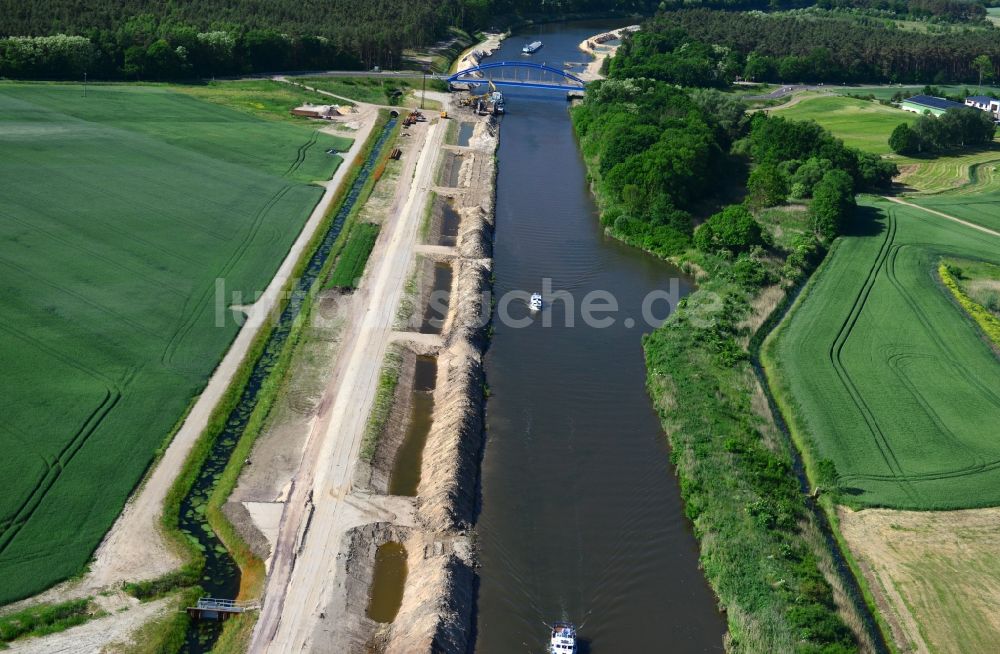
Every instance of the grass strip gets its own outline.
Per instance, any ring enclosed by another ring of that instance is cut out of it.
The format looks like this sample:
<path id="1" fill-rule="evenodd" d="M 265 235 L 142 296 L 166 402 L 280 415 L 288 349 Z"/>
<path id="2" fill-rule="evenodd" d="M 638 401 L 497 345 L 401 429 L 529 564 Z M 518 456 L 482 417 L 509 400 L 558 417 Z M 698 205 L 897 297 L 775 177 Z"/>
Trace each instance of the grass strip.
<path id="1" fill-rule="evenodd" d="M 943 283 L 949 290 L 954 298 L 970 317 L 979 327 L 987 338 L 996 346 L 1000 346 L 1000 320 L 981 305 L 973 300 L 963 292 L 951 270 L 947 264 L 943 262 L 938 265 L 938 273 Z"/>
<path id="2" fill-rule="evenodd" d="M 67 628 L 81 624 L 97 616 L 97 612 L 91 610 L 91 597 L 54 604 L 42 604 L 0 617 L 0 642 L 7 643 L 21 638 L 46 635 L 63 631 Z"/>
<path id="3" fill-rule="evenodd" d="M 379 225 L 371 223 L 358 223 L 352 229 L 348 241 L 341 253 L 326 285 L 327 288 L 337 288 L 345 290 L 351 290 L 356 289 L 364 272 L 369 257 L 377 239 L 380 229 Z"/>
<path id="4" fill-rule="evenodd" d="M 402 354 L 399 346 L 391 346 L 386 353 L 380 374 L 372 409 L 365 429 L 360 452 L 360 458 L 369 464 L 373 461 L 378 442 L 384 430 L 393 406 L 393 399 L 399 380 L 402 358 Z"/>
<path id="5" fill-rule="evenodd" d="M 428 198 L 421 224 L 419 233 L 421 241 L 425 242 L 429 234 L 432 222 L 434 206 L 437 200 L 437 193 L 431 190 L 428 194 Z"/>
<path id="6" fill-rule="evenodd" d="M 183 608 L 194 605 L 200 595 L 200 588 L 190 588 L 179 592 L 169 605 L 171 609 L 161 616 L 142 625 L 132 636 L 128 644 L 115 644 L 109 649 L 120 654 L 161 654 L 180 651 L 184 643 L 189 618 Z"/>

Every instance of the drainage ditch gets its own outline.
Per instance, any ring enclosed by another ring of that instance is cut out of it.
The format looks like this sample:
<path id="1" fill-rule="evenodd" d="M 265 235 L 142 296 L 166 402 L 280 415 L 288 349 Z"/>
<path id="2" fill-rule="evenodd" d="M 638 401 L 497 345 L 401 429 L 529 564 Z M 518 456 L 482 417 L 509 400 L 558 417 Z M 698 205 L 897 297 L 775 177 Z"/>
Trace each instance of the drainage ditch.
<path id="1" fill-rule="evenodd" d="M 461 217 L 451 200 L 440 198 L 438 199 L 441 209 L 441 218 L 438 244 L 442 246 L 456 246 L 458 234 L 461 221 Z"/>
<path id="2" fill-rule="evenodd" d="M 475 123 L 463 122 L 460 126 L 458 136 L 457 145 L 464 147 L 468 147 L 474 131 Z"/>

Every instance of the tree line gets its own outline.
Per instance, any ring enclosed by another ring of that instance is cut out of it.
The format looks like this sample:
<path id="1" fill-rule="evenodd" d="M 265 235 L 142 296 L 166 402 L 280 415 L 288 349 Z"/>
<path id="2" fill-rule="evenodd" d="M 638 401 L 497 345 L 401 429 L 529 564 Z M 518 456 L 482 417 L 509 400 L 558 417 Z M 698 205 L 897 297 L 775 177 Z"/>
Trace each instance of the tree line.
<path id="1" fill-rule="evenodd" d="M 85 70 L 94 78 L 119 79 L 174 79 L 268 71 L 343 68 L 399 67 L 405 49 L 426 46 L 449 37 L 449 27 L 477 29 L 490 27 L 495 20 L 508 20 L 522 14 L 551 14 L 601 10 L 653 12 L 657 4 L 651 0 L 469 0 L 293 0 L 205 0 L 177 3 L 148 0 L 0 0 L 0 77 L 78 79 Z"/>
<path id="2" fill-rule="evenodd" d="M 994 28 L 980 28 L 931 34 L 898 29 L 882 21 L 841 17 L 834 14 L 766 14 L 758 12 L 740 13 L 702 9 L 663 12 L 646 24 L 644 31 L 657 32 L 656 36 L 642 36 L 660 52 L 677 40 L 670 36 L 679 30 L 687 40 L 716 50 L 714 57 L 724 65 L 715 75 L 728 78 L 740 73 L 746 79 L 775 82 L 876 83 L 923 83 L 978 82 L 982 69 L 972 63 L 985 55 L 989 76 L 996 76 L 1000 62 L 1000 31 Z M 635 45 L 637 56 L 634 65 L 646 67 L 646 72 L 658 79 L 672 79 L 674 75 L 669 66 L 649 57 L 646 50 Z"/>
<path id="3" fill-rule="evenodd" d="M 801 9 L 814 6 L 825 9 L 845 9 L 858 10 L 867 15 L 945 22 L 983 22 L 987 14 L 985 5 L 977 0 L 664 0 L 660 5 L 661 10 L 673 10 L 699 8 L 747 11 L 767 11 Z"/>
<path id="4" fill-rule="evenodd" d="M 712 89 L 701 89 L 689 92 L 653 79 L 612 78 L 589 87 L 585 101 L 573 110 L 573 121 L 585 157 L 597 162 L 592 168 L 602 209 L 602 222 L 616 237 L 662 256 L 678 255 L 693 244 L 710 254 L 722 249 L 737 253 L 763 243 L 759 226 L 754 227 L 751 211 L 782 204 L 789 198 L 813 198 L 811 214 L 815 235 L 824 241 L 837 237 L 853 205 L 854 193 L 887 188 L 898 171 L 896 165 L 870 153 L 851 148 L 814 122 L 792 121 L 759 113 L 749 120 L 740 101 Z M 753 166 L 748 178 L 745 206 L 730 208 L 712 217 L 695 232 L 691 215 L 716 194 L 719 180 L 739 173 L 741 161 Z"/>
<path id="5" fill-rule="evenodd" d="M 987 146 L 992 143 L 996 132 L 996 125 L 990 113 L 969 107 L 950 109 L 939 117 L 924 113 L 912 126 L 905 123 L 898 125 L 891 134 L 888 142 L 892 150 L 898 154 L 906 155 L 935 154 L 958 148 Z"/>

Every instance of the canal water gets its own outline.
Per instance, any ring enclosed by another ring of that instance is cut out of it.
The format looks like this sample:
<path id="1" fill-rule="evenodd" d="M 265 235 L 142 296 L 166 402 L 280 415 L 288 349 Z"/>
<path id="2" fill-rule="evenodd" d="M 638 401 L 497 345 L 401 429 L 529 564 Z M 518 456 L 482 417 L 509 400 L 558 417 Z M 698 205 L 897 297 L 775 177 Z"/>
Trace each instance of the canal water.
<path id="1" fill-rule="evenodd" d="M 649 292 L 670 289 L 672 279 L 684 295 L 692 285 L 676 268 L 603 235 L 562 93 L 506 90 L 508 114 L 503 118 L 500 141 L 494 270 L 497 298 L 511 291 L 542 291 L 544 278 L 550 278 L 552 290 L 569 291 L 577 307 L 569 312 L 564 302 L 550 302 L 551 327 L 537 315 L 527 327 L 515 326 L 495 315 L 495 329 L 485 365 L 490 392 L 487 407 L 487 440 L 482 469 L 482 507 L 477 529 L 481 565 L 477 604 L 476 651 L 485 654 L 547 651 L 547 623 L 566 619 L 578 624 L 582 653 L 607 654 L 642 651 L 683 653 L 721 651 L 725 626 L 712 593 L 698 567 L 696 542 L 685 518 L 664 435 L 644 388 L 645 372 L 640 336 L 647 330 L 640 307 Z M 508 39 L 490 61 L 518 59 L 525 41 L 541 40 L 545 46 L 530 59 L 557 67 L 588 59 L 576 47 L 585 37 L 626 24 L 603 22 L 545 25 Z M 620 305 L 612 327 L 600 328 L 583 325 L 580 308 L 585 294 L 595 290 L 608 291 Z M 507 307 L 514 319 L 530 316 L 523 300 Z M 574 315 L 575 327 L 567 326 L 566 315 Z"/>

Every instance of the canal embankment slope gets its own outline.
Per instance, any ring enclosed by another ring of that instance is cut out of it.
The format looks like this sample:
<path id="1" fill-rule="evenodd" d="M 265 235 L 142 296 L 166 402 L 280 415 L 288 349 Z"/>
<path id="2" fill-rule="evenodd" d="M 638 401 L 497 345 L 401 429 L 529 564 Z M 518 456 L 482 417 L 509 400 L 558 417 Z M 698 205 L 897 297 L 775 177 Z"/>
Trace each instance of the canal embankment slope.
<path id="1" fill-rule="evenodd" d="M 391 518 L 397 515 L 391 508 L 360 505 L 348 497 L 365 421 L 374 396 L 379 364 L 387 348 L 395 309 L 403 289 L 419 223 L 423 197 L 429 189 L 433 160 L 444 129 L 437 123 L 419 125 L 410 133 L 408 149 L 416 154 L 400 176 L 402 180 L 388 220 L 370 258 L 367 278 L 352 297 L 354 307 L 344 328 L 342 351 L 350 354 L 339 358 L 306 442 L 303 457 L 283 511 L 267 583 L 261 616 L 254 633 L 254 651 L 302 651 L 328 600 L 337 560 L 336 545 L 347 530 L 376 516 Z"/>

